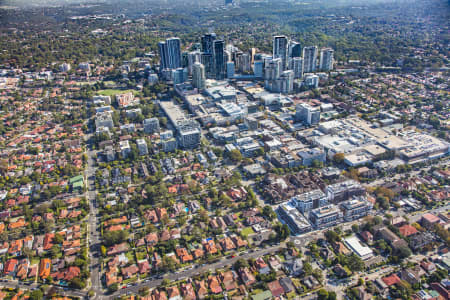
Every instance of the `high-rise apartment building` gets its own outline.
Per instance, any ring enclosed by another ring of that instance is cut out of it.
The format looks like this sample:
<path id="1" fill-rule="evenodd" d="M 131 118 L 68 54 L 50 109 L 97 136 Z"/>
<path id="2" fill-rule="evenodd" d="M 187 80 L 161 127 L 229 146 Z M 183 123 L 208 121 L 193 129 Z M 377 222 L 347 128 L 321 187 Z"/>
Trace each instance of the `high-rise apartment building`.
<path id="1" fill-rule="evenodd" d="M 206 78 L 214 78 L 214 67 L 213 54 L 203 53 L 201 55 L 201 63 L 203 64 L 205 68 Z"/>
<path id="2" fill-rule="evenodd" d="M 283 36 L 275 36 L 273 40 L 273 58 L 281 58 L 282 62 L 282 69 L 285 70 L 287 66 L 288 50 L 288 41 L 287 37 Z"/>
<path id="3" fill-rule="evenodd" d="M 323 48 L 325 49 L 321 49 L 320 53 L 319 68 L 320 70 L 325 71 L 329 71 L 333 69 L 334 59 L 334 50 L 330 48 Z"/>
<path id="4" fill-rule="evenodd" d="M 279 78 L 281 74 L 282 70 L 282 62 L 281 58 L 276 58 L 266 61 L 265 70 L 265 74 L 264 79 L 267 81 L 275 80 Z"/>
<path id="5" fill-rule="evenodd" d="M 165 42 L 162 41 L 158 43 L 158 46 L 160 58 L 160 69 L 167 69 L 168 67 L 168 55 L 166 42 Z"/>
<path id="6" fill-rule="evenodd" d="M 293 58 L 292 59 L 292 69 L 294 72 L 294 78 L 302 78 L 303 74 L 303 58 L 299 57 L 295 57 Z"/>
<path id="7" fill-rule="evenodd" d="M 316 71 L 317 58 L 318 50 L 317 46 L 309 46 L 311 47 L 307 47 L 303 48 L 303 62 L 304 66 L 303 69 L 305 73 L 308 73 Z"/>
<path id="8" fill-rule="evenodd" d="M 216 41 L 216 34 L 214 33 L 208 33 L 210 34 L 205 34 L 201 39 L 201 48 L 203 53 L 208 54 L 213 54 L 213 43 L 215 39 Z"/>
<path id="9" fill-rule="evenodd" d="M 192 83 L 193 81 L 193 86 L 198 89 L 204 89 L 205 87 L 206 76 L 205 72 L 205 68 L 201 63 L 197 62 L 193 65 L 193 73 L 192 71 L 193 76 Z"/>
<path id="10" fill-rule="evenodd" d="M 166 40 L 167 49 L 168 53 L 168 63 L 169 63 L 168 67 L 171 69 L 181 68 L 182 67 L 181 56 L 181 42 L 179 38 L 170 38 Z"/>
<path id="11" fill-rule="evenodd" d="M 302 55 L 302 51 L 300 43 L 294 41 L 290 41 L 289 43 L 288 52 L 288 56 L 291 58 L 297 57 L 301 57 Z"/>
<path id="12" fill-rule="evenodd" d="M 225 45 L 223 40 L 215 40 L 213 43 L 213 55 L 214 69 L 215 79 L 219 80 L 223 80 L 225 77 L 225 64 L 224 49 Z"/>
<path id="13" fill-rule="evenodd" d="M 194 64 L 198 62 L 201 62 L 201 52 L 199 51 L 192 51 L 187 54 L 188 64 L 188 71 L 189 75 L 192 75 L 193 69 Z"/>
<path id="14" fill-rule="evenodd" d="M 170 38 L 163 42 L 158 42 L 158 46 L 160 57 L 160 63 L 161 69 L 176 69 L 182 67 L 181 48 L 181 43 L 179 38 Z"/>

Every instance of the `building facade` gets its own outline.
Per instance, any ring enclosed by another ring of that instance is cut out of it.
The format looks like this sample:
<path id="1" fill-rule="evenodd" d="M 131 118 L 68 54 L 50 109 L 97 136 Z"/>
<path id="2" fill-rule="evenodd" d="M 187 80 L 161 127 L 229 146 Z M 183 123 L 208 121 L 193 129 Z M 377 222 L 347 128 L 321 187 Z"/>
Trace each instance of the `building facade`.
<path id="1" fill-rule="evenodd" d="M 330 204 L 325 206 L 315 209 L 311 211 L 309 217 L 312 225 L 317 229 L 327 228 L 333 226 L 340 224 L 343 220 L 343 214 L 337 206 L 333 204 Z"/>

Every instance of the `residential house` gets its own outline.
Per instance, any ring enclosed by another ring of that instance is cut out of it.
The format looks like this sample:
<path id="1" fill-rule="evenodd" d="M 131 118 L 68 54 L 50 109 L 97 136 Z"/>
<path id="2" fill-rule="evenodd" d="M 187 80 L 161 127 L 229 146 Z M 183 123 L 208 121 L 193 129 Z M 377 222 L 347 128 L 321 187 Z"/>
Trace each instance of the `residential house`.
<path id="1" fill-rule="evenodd" d="M 233 290 L 237 288 L 237 283 L 236 285 L 237 279 L 237 277 L 233 270 L 232 271 L 221 272 L 219 276 L 222 283 L 225 288 L 226 292 L 227 291 Z"/>
<path id="2" fill-rule="evenodd" d="M 202 280 L 197 280 L 199 281 L 195 281 L 195 285 L 198 299 L 204 299 L 208 293 L 208 290 L 206 286 L 204 281 Z"/>
<path id="3" fill-rule="evenodd" d="M 370 245 L 371 244 L 373 243 L 373 235 L 368 231 L 364 231 L 360 233 L 361 237 L 366 243 Z"/>
<path id="4" fill-rule="evenodd" d="M 211 239 L 203 242 L 204 248 L 205 246 L 205 251 L 209 254 L 215 255 L 214 254 L 218 253 L 218 251 L 214 241 Z"/>
<path id="5" fill-rule="evenodd" d="M 154 291 L 153 289 L 152 296 L 152 300 L 167 300 L 167 297 L 165 292 L 161 290 L 155 289 Z"/>
<path id="6" fill-rule="evenodd" d="M 209 276 L 208 277 L 208 286 L 211 291 L 213 294 L 217 294 L 222 293 L 222 289 L 220 284 L 219 281 L 216 276 L 211 275 Z"/>
<path id="7" fill-rule="evenodd" d="M 223 250 L 226 251 L 230 251 L 236 249 L 236 245 L 233 242 L 230 237 L 226 237 L 221 240 L 220 239 L 220 244 Z"/>
<path id="8" fill-rule="evenodd" d="M 131 278 L 132 277 L 136 275 L 139 271 L 138 265 L 137 267 L 136 264 L 134 264 L 132 265 L 121 269 L 123 270 L 121 271 L 124 278 L 125 279 Z"/>
<path id="9" fill-rule="evenodd" d="M 7 260 L 4 266 L 3 270 L 3 274 L 5 275 L 14 277 L 15 275 L 18 263 L 18 260 L 16 259 L 10 259 L 8 260 Z"/>
<path id="10" fill-rule="evenodd" d="M 184 300 L 196 300 L 197 298 L 195 292 L 191 283 L 182 283 L 180 286 L 181 294 Z"/>
<path id="11" fill-rule="evenodd" d="M 283 288 L 285 294 L 291 293 L 291 292 L 295 291 L 295 287 L 292 281 L 289 277 L 284 277 L 278 280 L 280 284 Z"/>
<path id="12" fill-rule="evenodd" d="M 110 256 L 118 254 L 125 252 L 129 250 L 129 247 L 127 243 L 125 241 L 124 243 L 118 244 L 115 245 L 110 247 L 108 250 L 107 255 Z"/>
<path id="13" fill-rule="evenodd" d="M 238 271 L 240 277 L 245 286 L 249 286 L 255 283 L 256 282 L 255 278 L 248 268 L 240 268 Z"/>
<path id="14" fill-rule="evenodd" d="M 148 246 L 153 246 L 157 243 L 159 239 L 158 238 L 158 234 L 154 232 L 151 232 L 145 236 L 145 240 Z"/>
<path id="15" fill-rule="evenodd" d="M 303 280 L 304 285 L 309 289 L 314 289 L 320 286 L 320 284 L 314 276 L 311 275 L 306 277 Z"/>
<path id="16" fill-rule="evenodd" d="M 254 265 L 256 269 L 257 269 L 259 273 L 263 274 L 267 274 L 271 272 L 270 268 L 267 263 L 266 263 L 262 257 L 259 257 L 259 258 L 255 260 Z"/>
<path id="17" fill-rule="evenodd" d="M 405 240 L 404 240 L 400 238 L 390 230 L 386 227 L 381 227 L 383 228 L 379 229 L 377 233 L 379 237 L 380 237 L 386 241 L 389 245 L 396 250 L 401 248 L 402 247 L 408 247 L 408 245 Z"/>
<path id="18" fill-rule="evenodd" d="M 393 285 L 397 284 L 401 282 L 401 280 L 394 272 L 394 274 L 384 277 L 381 279 L 386 286 L 389 287 Z"/>
<path id="19" fill-rule="evenodd" d="M 405 237 L 409 237 L 418 233 L 417 229 L 414 227 L 408 224 L 401 226 L 399 229 L 400 234 Z"/>
<path id="20" fill-rule="evenodd" d="M 274 271 L 278 271 L 282 268 L 282 264 L 280 260 L 277 256 L 270 256 L 268 260 L 268 263 L 270 266 Z"/>
<path id="21" fill-rule="evenodd" d="M 51 260 L 47 258 L 43 258 L 45 259 L 41 259 L 40 264 L 39 273 L 39 277 L 43 279 L 45 279 L 50 276 L 51 269 L 52 263 L 51 265 Z"/>
<path id="22" fill-rule="evenodd" d="M 180 294 L 180 292 L 177 286 L 173 286 L 168 288 L 167 289 L 168 300 L 182 300 L 182 298 Z"/>
<path id="23" fill-rule="evenodd" d="M 184 263 L 185 263 L 193 261 L 193 256 L 186 250 L 188 249 L 182 248 L 177 248 L 176 251 L 177 255 L 183 264 Z"/>
<path id="24" fill-rule="evenodd" d="M 151 267 L 147 259 L 144 260 L 138 261 L 138 266 L 140 275 L 141 274 L 146 274 L 150 272 L 151 271 Z"/>
<path id="25" fill-rule="evenodd" d="M 277 280 L 267 283 L 267 286 L 270 291 L 271 292 L 273 297 L 278 297 L 284 294 L 284 290 L 282 286 L 281 285 L 278 280 Z"/>

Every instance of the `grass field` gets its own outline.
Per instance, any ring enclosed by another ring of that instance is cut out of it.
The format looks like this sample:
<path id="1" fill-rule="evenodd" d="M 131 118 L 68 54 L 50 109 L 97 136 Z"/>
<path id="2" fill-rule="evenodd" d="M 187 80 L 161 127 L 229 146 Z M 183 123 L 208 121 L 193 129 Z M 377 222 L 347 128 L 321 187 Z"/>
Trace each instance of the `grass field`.
<path id="1" fill-rule="evenodd" d="M 129 90 L 111 89 L 104 89 L 106 90 L 101 90 L 97 92 L 97 94 L 105 96 L 114 96 L 117 94 L 121 94 L 131 92 L 135 94 L 135 96 L 138 92 L 139 91 L 129 89 Z"/>
<path id="2" fill-rule="evenodd" d="M 241 233 L 243 236 L 247 236 L 254 233 L 253 229 L 250 227 L 245 227 L 247 228 L 242 229 Z"/>

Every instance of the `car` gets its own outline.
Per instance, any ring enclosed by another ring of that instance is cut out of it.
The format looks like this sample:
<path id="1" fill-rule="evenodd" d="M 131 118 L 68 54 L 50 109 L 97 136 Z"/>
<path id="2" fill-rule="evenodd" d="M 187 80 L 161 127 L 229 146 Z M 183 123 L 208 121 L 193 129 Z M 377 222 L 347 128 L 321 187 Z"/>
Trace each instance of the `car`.
<path id="1" fill-rule="evenodd" d="M 122 286 L 121 290 L 122 289 L 125 289 L 126 287 L 127 286 Z"/>

